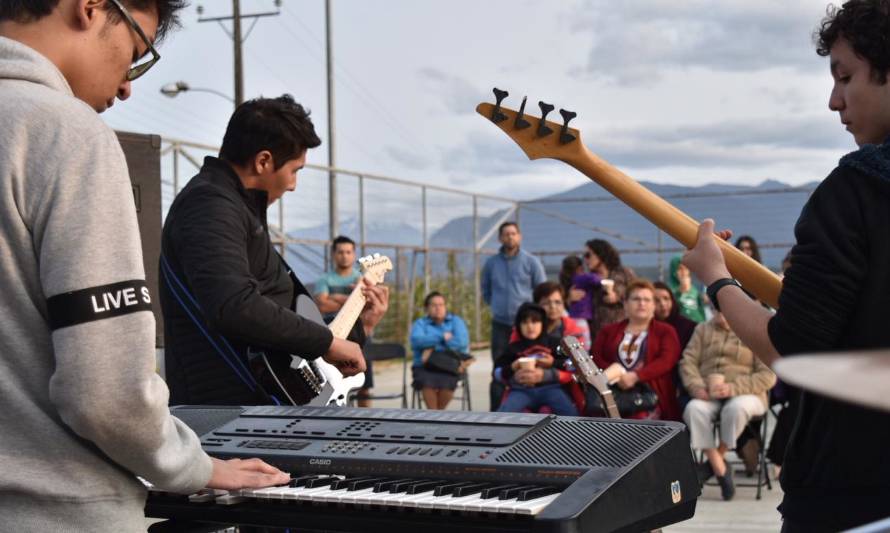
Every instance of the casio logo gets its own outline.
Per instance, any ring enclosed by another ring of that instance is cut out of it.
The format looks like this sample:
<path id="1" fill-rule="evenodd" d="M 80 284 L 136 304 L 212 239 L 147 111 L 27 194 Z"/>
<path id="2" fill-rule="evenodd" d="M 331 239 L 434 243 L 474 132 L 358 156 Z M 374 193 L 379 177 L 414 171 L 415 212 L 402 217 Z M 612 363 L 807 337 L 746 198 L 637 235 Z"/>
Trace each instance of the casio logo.
<path id="1" fill-rule="evenodd" d="M 312 465 L 330 465 L 332 460 L 328 459 L 318 459 L 314 458 L 309 460 L 309 464 Z"/>

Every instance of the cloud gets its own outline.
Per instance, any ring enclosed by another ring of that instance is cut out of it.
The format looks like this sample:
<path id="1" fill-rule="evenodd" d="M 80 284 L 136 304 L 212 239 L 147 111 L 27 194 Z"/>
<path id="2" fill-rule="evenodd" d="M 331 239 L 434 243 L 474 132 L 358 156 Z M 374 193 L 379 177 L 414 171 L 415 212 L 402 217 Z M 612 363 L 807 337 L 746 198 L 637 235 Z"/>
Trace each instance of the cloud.
<path id="1" fill-rule="evenodd" d="M 530 161 L 516 144 L 504 134 L 492 128 L 489 132 L 473 131 L 469 133 L 466 140 L 461 144 L 446 151 L 441 165 L 443 169 L 456 176 L 452 181 L 457 184 L 465 185 L 475 181 L 481 176 L 485 178 L 523 173 L 529 170 Z M 468 177 L 461 178 L 461 174 Z"/>
<path id="2" fill-rule="evenodd" d="M 432 94 L 439 94 L 443 103 L 448 111 L 457 115 L 465 115 L 472 114 L 481 94 L 486 94 L 464 78 L 446 73 L 434 68 L 426 67 L 418 71 L 421 80 L 433 86 Z"/>
<path id="3" fill-rule="evenodd" d="M 383 151 L 391 158 L 406 168 L 414 170 L 423 170 L 430 167 L 431 161 L 426 157 L 420 155 L 416 152 L 402 149 L 392 145 L 386 145 Z"/>
<path id="4" fill-rule="evenodd" d="M 821 65 L 812 45 L 812 33 L 824 13 L 806 0 L 722 0 L 718 3 L 708 0 L 636 2 L 616 2 L 609 0 L 587 0 L 573 16 L 572 31 L 590 34 L 593 40 L 585 66 L 571 69 L 571 73 L 591 75 L 626 85 L 649 84 L 661 78 L 665 72 L 683 68 L 700 68 L 713 71 L 734 72 L 749 72 L 784 67 L 799 71 L 809 71 Z"/>

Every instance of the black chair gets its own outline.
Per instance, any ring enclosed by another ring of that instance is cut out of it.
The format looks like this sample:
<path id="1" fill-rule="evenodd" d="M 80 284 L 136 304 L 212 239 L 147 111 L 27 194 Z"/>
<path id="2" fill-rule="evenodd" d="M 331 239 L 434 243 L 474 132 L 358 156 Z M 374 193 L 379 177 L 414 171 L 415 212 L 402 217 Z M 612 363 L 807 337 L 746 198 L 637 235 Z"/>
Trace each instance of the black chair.
<path id="1" fill-rule="evenodd" d="M 759 444 L 758 459 L 758 466 L 756 470 L 757 479 L 749 482 L 739 481 L 740 477 L 736 475 L 739 471 L 744 473 L 744 469 L 738 470 L 738 466 L 744 463 L 740 460 L 726 461 L 727 468 L 733 468 L 735 487 L 757 487 L 756 499 L 760 501 L 762 494 L 762 487 L 766 486 L 768 490 L 772 490 L 772 484 L 768 468 L 768 461 L 766 456 L 767 444 L 768 419 L 771 411 L 767 410 L 764 415 L 752 416 L 749 420 L 744 431 L 748 432 Z M 714 425 L 715 434 L 719 431 L 720 421 L 719 416 Z M 705 482 L 709 485 L 717 485 L 716 480 Z M 700 462 L 704 462 L 704 453 L 700 452 Z"/>
<path id="2" fill-rule="evenodd" d="M 408 362 L 406 350 L 403 344 L 390 342 L 376 343 L 368 343 L 362 350 L 366 358 L 374 362 L 401 358 L 402 362 L 402 381 L 401 392 L 388 394 L 372 394 L 366 398 L 369 400 L 380 400 L 401 399 L 401 408 L 407 408 L 407 374 Z M 354 406 L 357 399 L 357 392 L 349 394 L 348 405 Z"/>
<path id="3" fill-rule="evenodd" d="M 460 373 L 454 397 L 451 400 L 460 400 L 461 404 L 461 410 L 468 411 L 472 411 L 471 392 L 468 372 Z M 421 388 L 412 383 L 412 391 L 411 409 L 422 409 L 426 408 L 422 395 Z"/>

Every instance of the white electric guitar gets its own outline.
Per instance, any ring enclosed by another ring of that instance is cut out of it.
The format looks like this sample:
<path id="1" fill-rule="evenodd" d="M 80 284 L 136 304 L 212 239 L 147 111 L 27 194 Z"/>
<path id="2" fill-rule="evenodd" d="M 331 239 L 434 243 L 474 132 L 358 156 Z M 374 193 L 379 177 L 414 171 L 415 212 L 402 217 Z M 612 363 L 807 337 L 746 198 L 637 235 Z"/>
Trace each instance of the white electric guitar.
<path id="1" fill-rule="evenodd" d="M 268 394 L 292 405 L 345 406 L 351 391 L 361 388 L 364 382 L 364 372 L 345 378 L 337 368 L 322 359 L 308 360 L 292 354 L 289 358 L 269 357 L 263 352 L 250 352 L 249 356 L 251 369 L 255 377 Z M 366 300 L 362 292 L 360 279 L 334 319 L 328 326 L 335 338 L 346 339 L 365 306 Z M 392 263 L 388 257 L 376 254 L 359 259 L 362 275 L 374 285 L 382 283 L 386 272 L 392 270 Z M 302 294 L 296 300 L 296 312 L 302 317 L 324 325 L 323 317 L 311 297 Z"/>

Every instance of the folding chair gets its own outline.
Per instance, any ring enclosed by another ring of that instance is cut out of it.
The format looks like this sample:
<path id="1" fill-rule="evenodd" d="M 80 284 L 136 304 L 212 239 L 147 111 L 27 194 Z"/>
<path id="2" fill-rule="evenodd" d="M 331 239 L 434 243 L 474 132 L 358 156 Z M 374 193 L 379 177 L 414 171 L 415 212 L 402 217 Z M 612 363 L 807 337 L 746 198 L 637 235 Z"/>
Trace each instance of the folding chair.
<path id="1" fill-rule="evenodd" d="M 408 362 L 405 346 L 399 343 L 386 342 L 382 343 L 369 343 L 362 349 L 365 357 L 375 362 L 380 361 L 401 358 L 402 362 L 402 383 L 401 392 L 388 394 L 372 394 L 366 398 L 370 400 L 378 400 L 401 399 L 401 408 L 407 408 L 408 397 L 407 396 L 407 374 Z M 348 399 L 348 404 L 353 407 L 357 399 L 357 393 L 351 393 Z"/>

